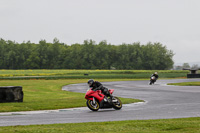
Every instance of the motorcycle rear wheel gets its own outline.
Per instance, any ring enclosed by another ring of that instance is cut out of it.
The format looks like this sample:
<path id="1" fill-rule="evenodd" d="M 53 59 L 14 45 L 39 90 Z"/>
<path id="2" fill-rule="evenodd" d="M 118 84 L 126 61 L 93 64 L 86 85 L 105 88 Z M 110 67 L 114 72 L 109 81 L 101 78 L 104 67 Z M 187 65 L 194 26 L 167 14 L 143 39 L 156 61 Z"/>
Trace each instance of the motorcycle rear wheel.
<path id="1" fill-rule="evenodd" d="M 100 107 L 98 102 L 96 100 L 94 104 L 93 101 L 94 100 L 87 100 L 86 103 L 89 109 L 93 111 L 98 111 Z"/>
<path id="2" fill-rule="evenodd" d="M 111 100 L 117 100 L 117 102 L 112 102 L 112 107 L 117 110 L 120 110 L 122 108 L 122 104 L 121 100 L 117 97 L 115 97 Z"/>

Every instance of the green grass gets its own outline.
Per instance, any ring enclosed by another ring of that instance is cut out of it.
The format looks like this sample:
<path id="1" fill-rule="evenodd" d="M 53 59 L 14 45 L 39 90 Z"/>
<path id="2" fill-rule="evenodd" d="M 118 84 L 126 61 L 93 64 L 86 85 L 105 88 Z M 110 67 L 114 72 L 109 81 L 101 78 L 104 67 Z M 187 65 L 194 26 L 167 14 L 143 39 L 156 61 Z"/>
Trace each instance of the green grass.
<path id="1" fill-rule="evenodd" d="M 102 132 L 111 133 L 162 133 L 199 133 L 200 131 L 200 118 L 183 118 L 181 119 L 168 119 L 162 120 L 164 119 L 158 120 L 138 120 L 124 121 L 104 122 L 79 123 L 58 124 L 42 125 L 17 126 L 14 126 L 0 127 L 0 133 L 14 133 L 12 132 L 19 133 L 61 133 L 59 132 L 66 133 L 76 133 L 80 132 L 91 133 L 104 133 Z"/>
<path id="2" fill-rule="evenodd" d="M 200 82 L 183 82 L 181 83 L 168 83 L 168 85 L 172 85 L 185 86 L 200 86 Z"/>
<path id="3" fill-rule="evenodd" d="M 189 73 L 189 71 L 188 70 L 83 70 L 65 69 L 40 69 L 18 70 L 7 70 L 4 69 L 0 70 L 0 75 L 1 77 L 16 76 L 41 76 L 58 75 L 68 75 L 91 74 L 128 74 L 145 73 L 154 73 L 156 71 L 159 73 Z"/>
<path id="4" fill-rule="evenodd" d="M 159 77 L 162 78 L 175 78 L 186 77 L 187 73 L 189 73 L 189 71 L 188 70 L 64 70 L 61 69 L 57 70 L 47 70 L 43 69 L 45 70 L 0 70 L 0 79 L 6 79 L 10 80 L 11 79 L 15 80 L 28 79 L 87 79 L 92 78 L 105 79 L 103 78 L 110 79 L 122 79 L 126 78 L 131 79 L 135 78 L 138 79 L 149 78 L 151 74 L 155 72 L 156 71 L 159 73 Z M 84 74 L 88 74 L 87 76 Z"/>
<path id="5" fill-rule="evenodd" d="M 86 101 L 84 98 L 85 94 L 81 93 L 70 92 L 61 90 L 62 86 L 70 84 L 79 83 L 87 83 L 87 79 L 68 79 L 66 80 L 0 80 L 0 86 L 21 86 L 23 87 L 24 97 L 24 101 L 21 103 L 0 103 L 0 112 L 24 111 L 42 110 L 59 109 L 67 108 L 82 107 L 86 106 Z M 142 100 L 122 98 L 121 99 L 124 104 L 129 103 L 138 102 Z M 102 80 L 99 82 L 108 81 L 112 81 L 110 80 Z M 115 81 L 118 79 L 114 80 Z"/>

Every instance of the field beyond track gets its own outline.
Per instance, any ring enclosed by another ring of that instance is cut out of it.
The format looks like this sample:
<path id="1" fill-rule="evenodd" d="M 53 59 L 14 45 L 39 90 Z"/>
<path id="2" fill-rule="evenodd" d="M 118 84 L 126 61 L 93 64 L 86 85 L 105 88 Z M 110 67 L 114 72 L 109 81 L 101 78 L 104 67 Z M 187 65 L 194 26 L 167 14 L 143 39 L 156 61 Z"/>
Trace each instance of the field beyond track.
<path id="1" fill-rule="evenodd" d="M 64 70 L 60 69 L 56 70 L 47 70 L 43 69 L 45 70 L 0 70 L 0 79 L 10 79 L 14 80 L 19 79 L 17 80 L 26 79 L 92 79 L 90 78 L 95 79 L 148 79 L 152 73 L 157 72 L 158 72 L 159 76 L 159 78 L 186 78 L 188 72 L 190 71 L 186 70 Z"/>

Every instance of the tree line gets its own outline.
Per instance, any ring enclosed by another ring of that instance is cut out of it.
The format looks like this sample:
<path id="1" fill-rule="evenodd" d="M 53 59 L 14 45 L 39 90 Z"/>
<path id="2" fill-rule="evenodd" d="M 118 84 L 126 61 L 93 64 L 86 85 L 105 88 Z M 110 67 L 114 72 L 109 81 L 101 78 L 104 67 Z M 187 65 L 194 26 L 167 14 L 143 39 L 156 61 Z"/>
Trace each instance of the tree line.
<path id="1" fill-rule="evenodd" d="M 138 42 L 130 44 L 126 44 L 116 45 L 109 44 L 105 41 L 102 41 L 97 44 L 94 40 L 85 40 L 82 45 L 77 43 L 75 44 L 69 45 L 59 42 L 59 40 L 55 38 L 52 43 L 49 43 L 44 40 L 40 40 L 38 44 L 32 43 L 30 41 L 21 43 L 17 43 L 13 41 L 0 39 L 0 69 L 119 69 L 152 70 L 160 70 L 171 69 L 174 63 L 172 59 L 174 54 L 173 51 L 169 50 L 165 46 L 158 42 L 154 43 L 149 42 L 145 45 L 142 45 Z"/>
<path id="2" fill-rule="evenodd" d="M 174 69 L 177 70 L 190 69 L 199 69 L 200 71 L 200 68 L 198 64 L 194 64 L 191 66 L 190 67 L 189 63 L 183 63 L 183 65 L 180 65 L 174 66 Z"/>

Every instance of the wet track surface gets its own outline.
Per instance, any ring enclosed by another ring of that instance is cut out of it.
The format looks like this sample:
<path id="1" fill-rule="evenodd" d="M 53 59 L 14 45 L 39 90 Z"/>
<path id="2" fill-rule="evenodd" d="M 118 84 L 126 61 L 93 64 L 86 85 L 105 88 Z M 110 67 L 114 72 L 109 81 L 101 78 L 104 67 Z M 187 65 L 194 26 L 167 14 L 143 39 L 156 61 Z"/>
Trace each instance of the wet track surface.
<path id="1" fill-rule="evenodd" d="M 123 105 L 123 107 L 121 110 L 107 109 L 101 109 L 97 112 L 90 111 L 87 107 L 71 109 L 67 109 L 44 111 L 39 111 L 7 113 L 0 113 L 0 126 L 21 125 L 43 124 L 66 123 L 96 122 L 107 121 L 132 120 L 157 119 L 181 118 L 190 117 L 200 117 L 200 86 L 169 86 L 165 84 L 169 83 L 184 82 L 196 81 L 200 81 L 200 79 L 175 79 L 171 80 L 159 80 L 153 85 L 148 85 L 148 81 L 128 81 L 106 82 L 101 83 L 106 87 L 110 89 L 115 89 L 114 95 L 120 97 L 140 99 L 145 101 L 144 103 L 140 103 Z M 85 93 L 88 88 L 86 83 L 84 84 L 76 84 L 65 86 L 64 85 L 63 90 Z"/>

